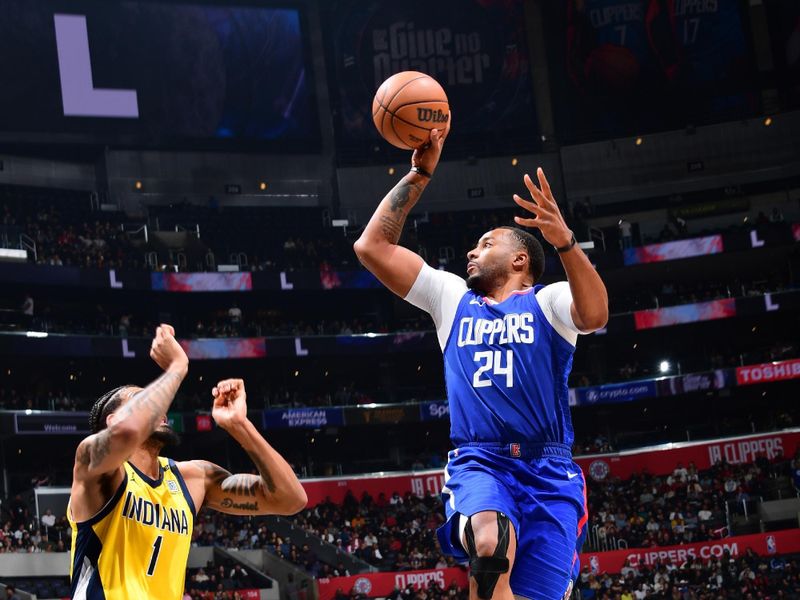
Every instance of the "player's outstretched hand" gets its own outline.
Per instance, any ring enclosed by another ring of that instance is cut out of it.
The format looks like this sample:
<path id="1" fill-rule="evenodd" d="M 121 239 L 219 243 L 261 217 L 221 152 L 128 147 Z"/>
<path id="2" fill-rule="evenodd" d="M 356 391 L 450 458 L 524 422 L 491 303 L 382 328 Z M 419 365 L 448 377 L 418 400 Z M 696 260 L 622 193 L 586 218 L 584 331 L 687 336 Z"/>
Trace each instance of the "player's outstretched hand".
<path id="1" fill-rule="evenodd" d="M 163 371 L 177 371 L 185 373 L 188 369 L 188 358 L 183 349 L 175 338 L 175 332 L 172 326 L 165 324 L 161 324 L 157 329 L 150 350 L 150 356 L 159 366 Z"/>
<path id="2" fill-rule="evenodd" d="M 527 173 L 524 177 L 524 182 L 531 195 L 532 200 L 527 200 L 514 193 L 513 198 L 517 205 L 533 214 L 532 218 L 515 217 L 516 223 L 526 227 L 533 227 L 539 229 L 546 241 L 557 248 L 567 246 L 572 238 L 572 232 L 568 227 L 554 198 L 549 184 L 542 169 L 538 167 L 537 174 L 539 185 L 538 188 Z"/>
<path id="3" fill-rule="evenodd" d="M 212 395 L 214 400 L 212 412 L 212 416 L 219 427 L 229 431 L 232 427 L 241 426 L 247 419 L 246 390 L 242 379 L 227 379 L 219 382 L 212 390 Z"/>
<path id="4" fill-rule="evenodd" d="M 431 139 L 430 143 L 418 149 L 414 150 L 411 161 L 411 165 L 418 167 L 431 174 L 433 174 L 437 166 L 440 159 L 444 141 L 450 129 L 450 124 L 452 117 L 452 111 L 446 128 L 444 131 L 436 128 L 432 129 L 430 135 Z"/>

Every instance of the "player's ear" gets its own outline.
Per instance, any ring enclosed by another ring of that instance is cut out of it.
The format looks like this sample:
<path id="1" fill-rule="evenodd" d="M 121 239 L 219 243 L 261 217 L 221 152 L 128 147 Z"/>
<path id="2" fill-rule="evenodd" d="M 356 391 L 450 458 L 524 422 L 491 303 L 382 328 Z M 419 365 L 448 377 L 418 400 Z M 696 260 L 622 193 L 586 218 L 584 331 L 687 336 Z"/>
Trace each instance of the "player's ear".
<path id="1" fill-rule="evenodd" d="M 513 261 L 513 265 L 515 269 L 524 271 L 528 271 L 529 263 L 530 259 L 527 253 L 523 251 L 517 251 L 514 255 Z"/>

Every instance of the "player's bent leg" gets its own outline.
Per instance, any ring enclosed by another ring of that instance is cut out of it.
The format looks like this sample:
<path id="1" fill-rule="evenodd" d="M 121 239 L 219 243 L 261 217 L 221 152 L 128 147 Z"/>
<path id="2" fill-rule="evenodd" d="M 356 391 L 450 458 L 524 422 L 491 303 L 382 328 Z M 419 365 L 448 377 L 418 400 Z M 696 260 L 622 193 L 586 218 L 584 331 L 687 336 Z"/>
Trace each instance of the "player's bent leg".
<path id="1" fill-rule="evenodd" d="M 516 534 L 513 524 L 504 514 L 493 511 L 484 511 L 475 514 L 467 519 L 462 542 L 470 558 L 470 600 L 512 600 L 513 596 L 509 582 L 516 551 Z"/>

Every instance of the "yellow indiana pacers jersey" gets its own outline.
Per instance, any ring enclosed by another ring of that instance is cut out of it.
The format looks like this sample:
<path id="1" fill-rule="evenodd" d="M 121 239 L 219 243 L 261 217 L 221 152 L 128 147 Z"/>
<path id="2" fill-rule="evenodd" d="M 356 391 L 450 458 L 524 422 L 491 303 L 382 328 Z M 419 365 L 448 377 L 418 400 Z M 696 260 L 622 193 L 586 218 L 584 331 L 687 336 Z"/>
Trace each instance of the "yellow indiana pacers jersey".
<path id="1" fill-rule="evenodd" d="M 196 508 L 181 475 L 172 459 L 159 457 L 160 475 L 155 481 L 128 462 L 124 463 L 125 477 L 114 495 L 96 516 L 79 524 L 73 521 L 68 507 L 67 513 L 72 530 L 72 540 L 70 573 L 72 597 L 77 600 L 111 600 L 150 599 L 179 600 L 183 597 L 185 576 Z"/>

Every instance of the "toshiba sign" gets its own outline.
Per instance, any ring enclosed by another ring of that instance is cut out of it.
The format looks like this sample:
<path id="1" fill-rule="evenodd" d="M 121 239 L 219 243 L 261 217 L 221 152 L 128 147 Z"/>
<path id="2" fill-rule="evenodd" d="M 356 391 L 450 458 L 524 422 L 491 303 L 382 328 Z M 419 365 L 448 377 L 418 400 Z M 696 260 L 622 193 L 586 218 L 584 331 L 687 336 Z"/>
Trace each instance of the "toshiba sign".
<path id="1" fill-rule="evenodd" d="M 791 360 L 738 367 L 736 371 L 737 385 L 746 385 L 770 382 L 800 378 L 800 359 L 793 359 Z"/>

